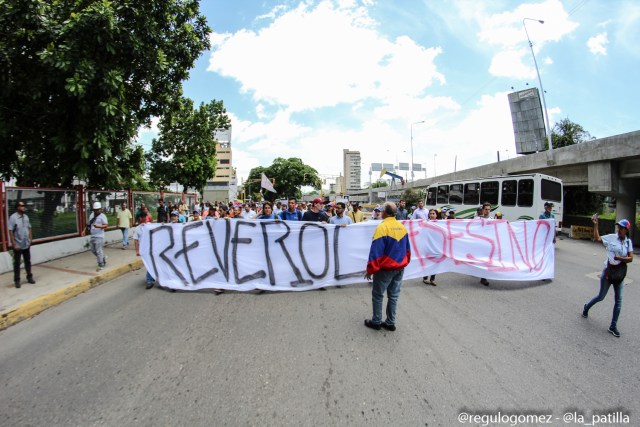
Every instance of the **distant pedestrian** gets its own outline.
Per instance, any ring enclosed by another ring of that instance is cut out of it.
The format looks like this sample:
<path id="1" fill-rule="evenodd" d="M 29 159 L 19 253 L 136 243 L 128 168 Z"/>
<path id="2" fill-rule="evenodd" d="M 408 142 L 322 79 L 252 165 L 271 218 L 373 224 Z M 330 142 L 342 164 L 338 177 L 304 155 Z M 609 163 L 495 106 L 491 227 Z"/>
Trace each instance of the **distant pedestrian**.
<path id="1" fill-rule="evenodd" d="M 93 211 L 89 218 L 89 222 L 88 227 L 90 231 L 90 245 L 92 253 L 96 256 L 98 265 L 97 271 L 100 271 L 104 269 L 106 262 L 106 258 L 104 254 L 104 243 L 105 229 L 108 228 L 108 221 L 106 216 L 101 211 L 102 207 L 100 202 L 94 202 L 93 207 Z"/>
<path id="2" fill-rule="evenodd" d="M 486 219 L 487 220 L 492 219 L 490 215 L 491 211 L 491 203 L 487 202 L 484 202 L 480 209 L 480 214 L 478 218 Z M 489 286 L 489 281 L 485 278 L 481 278 L 479 282 L 485 286 Z"/>
<path id="3" fill-rule="evenodd" d="M 396 219 L 399 220 L 407 220 L 408 218 L 408 212 L 406 209 L 406 201 L 401 199 L 397 208 Z"/>
<path id="4" fill-rule="evenodd" d="M 418 208 L 414 211 L 411 219 L 414 220 L 422 219 L 425 220 L 429 219 L 429 211 L 427 211 L 424 207 L 424 203 L 421 199 L 418 203 Z"/>
<path id="5" fill-rule="evenodd" d="M 294 197 L 290 197 L 288 200 L 288 209 L 282 211 L 280 215 L 280 220 L 293 221 L 301 221 L 303 215 L 301 211 L 296 208 L 297 199 Z"/>
<path id="6" fill-rule="evenodd" d="M 336 214 L 330 218 L 329 223 L 337 225 L 346 226 L 352 224 L 352 219 L 348 216 L 344 214 L 346 207 L 345 203 L 341 202 L 337 202 L 335 208 Z"/>
<path id="7" fill-rule="evenodd" d="M 164 200 L 160 199 L 159 201 L 159 205 L 157 209 L 157 222 L 160 223 L 166 223 L 170 222 L 170 213 L 169 208 L 165 205 Z"/>
<path id="8" fill-rule="evenodd" d="M 349 211 L 347 215 L 353 220 L 353 223 L 357 223 L 365 221 L 364 220 L 364 215 L 359 204 L 355 204 L 353 207 L 353 210 Z"/>
<path id="9" fill-rule="evenodd" d="M 429 276 L 423 276 L 423 283 L 427 285 L 437 286 L 437 284 L 435 281 L 436 275 L 433 275 Z M 432 221 L 437 221 L 438 219 L 438 215 L 436 210 L 434 209 L 429 209 L 428 214 L 428 219 Z"/>
<path id="10" fill-rule="evenodd" d="M 26 214 L 26 203 L 22 200 L 18 200 L 16 207 L 16 212 L 10 216 L 8 225 L 9 229 L 9 234 L 14 256 L 13 264 L 14 272 L 14 284 L 16 288 L 20 288 L 20 272 L 21 256 L 24 260 L 25 267 L 28 283 L 35 284 L 32 273 L 31 264 L 30 248 L 32 240 L 32 230 L 29 218 Z"/>
<path id="11" fill-rule="evenodd" d="M 396 331 L 396 307 L 401 288 L 404 269 L 410 262 L 411 253 L 407 230 L 396 218 L 397 210 L 396 205 L 392 202 L 385 202 L 382 208 L 382 221 L 375 229 L 367 263 L 365 279 L 370 281 L 373 277 L 372 292 L 373 317 L 364 321 L 365 326 L 377 330 L 384 328 L 390 331 Z M 385 291 L 388 298 L 386 310 L 386 320 L 382 323 L 382 307 Z"/>
<path id="12" fill-rule="evenodd" d="M 327 216 L 323 211 L 323 200 L 320 198 L 315 198 L 312 202 L 310 208 L 304 213 L 302 217 L 302 221 L 328 223 L 329 218 Z"/>
<path id="13" fill-rule="evenodd" d="M 129 244 L 128 241 L 129 228 L 133 227 L 133 220 L 131 212 L 127 207 L 125 202 L 122 202 L 119 212 L 117 214 L 117 220 L 118 226 L 122 232 L 123 236 L 122 245 L 123 250 L 127 249 Z"/>
<path id="14" fill-rule="evenodd" d="M 598 295 L 596 296 L 583 307 L 582 317 L 587 318 L 591 307 L 605 298 L 610 286 L 614 286 L 615 300 L 611 323 L 608 331 L 616 337 L 621 337 L 617 327 L 617 323 L 621 309 L 623 294 L 624 280 L 626 273 L 627 264 L 633 262 L 633 246 L 631 240 L 627 237 L 631 224 L 626 218 L 616 223 L 616 233 L 609 234 L 601 237 L 598 230 L 598 220 L 597 216 L 593 220 L 596 240 L 603 243 L 607 252 L 607 259 L 603 270 L 600 277 L 600 289 Z"/>
<path id="15" fill-rule="evenodd" d="M 134 243 L 137 256 L 141 256 L 140 251 L 140 242 L 144 233 L 144 229 L 147 223 L 141 218 L 140 218 L 134 234 Z M 146 289 L 150 289 L 154 286 L 155 282 L 154 278 L 150 274 L 147 269 L 146 276 Z"/>
<path id="16" fill-rule="evenodd" d="M 262 210 L 262 214 L 258 215 L 256 219 L 277 219 L 276 215 L 273 212 L 273 208 L 271 203 L 269 202 L 264 202 Z"/>

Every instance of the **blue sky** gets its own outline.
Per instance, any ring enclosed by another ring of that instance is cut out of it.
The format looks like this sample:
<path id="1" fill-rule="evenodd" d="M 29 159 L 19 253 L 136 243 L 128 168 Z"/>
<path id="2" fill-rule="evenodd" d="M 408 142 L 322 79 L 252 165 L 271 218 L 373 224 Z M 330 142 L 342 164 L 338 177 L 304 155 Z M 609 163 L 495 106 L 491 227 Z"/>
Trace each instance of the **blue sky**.
<path id="1" fill-rule="evenodd" d="M 342 173 L 342 150 L 346 148 L 362 152 L 363 183 L 368 182 L 371 162 L 409 162 L 411 157 L 411 123 L 426 122 L 413 125 L 413 161 L 426 167 L 427 176 L 460 170 L 496 161 L 498 150 L 502 158 L 515 157 L 515 145 L 507 94 L 513 91 L 539 86 L 522 21 L 524 17 L 545 20 L 544 25 L 530 20 L 526 23 L 539 66 L 551 124 L 566 117 L 578 123 L 597 138 L 638 130 L 640 87 L 637 78 L 640 62 L 640 2 L 633 0 L 460 1 L 412 0 L 311 0 L 305 1 L 201 0 L 201 10 L 212 29 L 212 49 L 201 56 L 184 85 L 184 94 L 198 103 L 222 99 L 232 121 L 233 161 L 240 179 L 246 179 L 251 167 L 269 166 L 275 157 L 298 157 L 324 175 L 331 176 Z M 139 142 L 148 148 L 158 129 L 141 130 Z M 416 178 L 423 178 L 426 173 L 416 171 Z"/>

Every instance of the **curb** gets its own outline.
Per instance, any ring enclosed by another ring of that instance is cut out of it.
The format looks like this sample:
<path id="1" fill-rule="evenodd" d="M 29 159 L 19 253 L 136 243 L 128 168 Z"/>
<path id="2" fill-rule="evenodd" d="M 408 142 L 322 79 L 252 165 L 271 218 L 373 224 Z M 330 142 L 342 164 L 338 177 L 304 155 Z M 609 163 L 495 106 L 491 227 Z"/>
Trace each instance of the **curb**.
<path id="1" fill-rule="evenodd" d="M 4 330 L 13 325 L 25 320 L 29 319 L 47 309 L 55 306 L 88 290 L 114 279 L 131 271 L 139 270 L 142 266 L 142 260 L 140 259 L 106 272 L 89 279 L 85 279 L 72 284 L 64 288 L 57 290 L 24 303 L 16 307 L 8 309 L 0 313 L 0 331 Z"/>

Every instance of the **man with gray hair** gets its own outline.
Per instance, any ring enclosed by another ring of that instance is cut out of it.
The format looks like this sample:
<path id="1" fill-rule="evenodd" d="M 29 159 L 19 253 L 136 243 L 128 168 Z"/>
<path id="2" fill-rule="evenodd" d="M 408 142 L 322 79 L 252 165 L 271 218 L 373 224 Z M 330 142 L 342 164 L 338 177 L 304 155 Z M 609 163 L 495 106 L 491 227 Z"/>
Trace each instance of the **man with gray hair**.
<path id="1" fill-rule="evenodd" d="M 365 279 L 370 281 L 373 276 L 372 293 L 373 317 L 364 321 L 365 326 L 377 330 L 383 328 L 390 331 L 396 331 L 395 319 L 397 300 L 399 296 L 405 267 L 409 264 L 411 255 L 410 244 L 407 231 L 403 224 L 396 219 L 397 209 L 394 202 L 385 202 L 382 208 L 382 221 L 377 227 L 374 233 L 367 264 Z M 382 308 L 385 290 L 388 298 L 386 310 L 386 321 L 382 323 Z"/>

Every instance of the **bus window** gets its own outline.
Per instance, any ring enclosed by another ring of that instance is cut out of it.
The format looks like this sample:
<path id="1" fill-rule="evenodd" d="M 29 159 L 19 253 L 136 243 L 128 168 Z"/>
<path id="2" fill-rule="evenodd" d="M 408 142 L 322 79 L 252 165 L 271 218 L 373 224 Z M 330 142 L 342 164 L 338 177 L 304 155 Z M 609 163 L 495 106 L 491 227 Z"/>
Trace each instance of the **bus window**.
<path id="1" fill-rule="evenodd" d="M 426 204 L 429 206 L 434 206 L 436 203 L 436 195 L 437 187 L 429 187 L 427 193 L 427 199 Z"/>
<path id="2" fill-rule="evenodd" d="M 502 184 L 502 193 L 501 206 L 515 206 L 517 197 L 517 180 L 505 180 Z"/>
<path id="3" fill-rule="evenodd" d="M 464 201 L 464 204 L 473 205 L 479 205 L 479 183 L 469 183 L 464 185 L 464 193 L 463 197 Z"/>
<path id="4" fill-rule="evenodd" d="M 452 204 L 462 204 L 463 186 L 462 184 L 452 184 L 450 186 L 449 199 L 449 203 Z"/>
<path id="5" fill-rule="evenodd" d="M 447 185 L 440 185 L 442 186 L 438 186 L 437 198 L 437 202 L 438 204 L 442 203 L 447 204 L 449 203 L 449 186 Z"/>
<path id="6" fill-rule="evenodd" d="M 531 179 L 521 179 L 518 183 L 518 198 L 517 202 L 518 206 L 525 207 L 529 207 L 533 206 L 533 197 L 534 181 Z"/>
<path id="7" fill-rule="evenodd" d="M 562 188 L 560 183 L 553 181 L 545 179 L 541 179 L 541 198 L 544 200 L 549 200 L 557 202 L 562 202 Z"/>
<path id="8" fill-rule="evenodd" d="M 480 199 L 482 203 L 488 202 L 492 205 L 498 205 L 499 187 L 499 181 L 489 181 L 487 182 L 482 182 L 481 184 Z"/>

